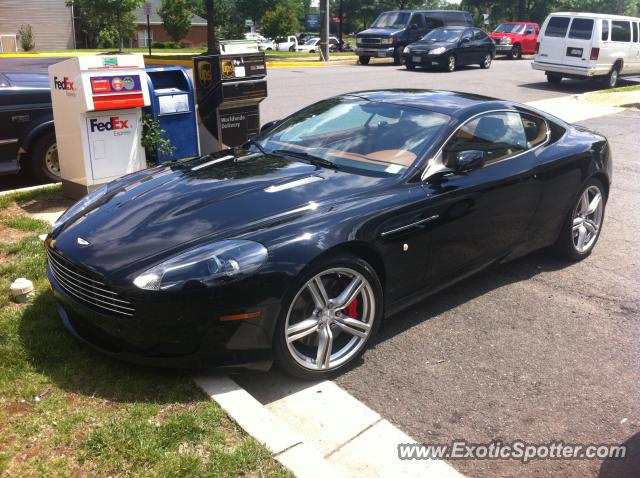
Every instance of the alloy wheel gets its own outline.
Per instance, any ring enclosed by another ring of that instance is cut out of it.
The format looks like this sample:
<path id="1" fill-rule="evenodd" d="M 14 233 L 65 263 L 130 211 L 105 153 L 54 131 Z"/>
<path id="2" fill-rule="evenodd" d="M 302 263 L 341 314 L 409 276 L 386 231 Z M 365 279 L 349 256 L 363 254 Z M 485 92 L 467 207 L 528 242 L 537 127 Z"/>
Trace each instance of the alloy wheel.
<path id="1" fill-rule="evenodd" d="M 448 58 L 448 63 L 447 65 L 448 71 L 452 72 L 455 70 L 456 66 L 456 61 L 455 56 L 451 55 Z"/>
<path id="2" fill-rule="evenodd" d="M 490 67 L 492 60 L 491 54 L 487 53 L 484 58 L 483 63 L 484 68 L 486 69 Z"/>
<path id="3" fill-rule="evenodd" d="M 342 267 L 328 269 L 317 274 L 304 284 L 294 298 L 287 314 L 284 331 L 286 345 L 291 356 L 299 365 L 308 370 L 319 371 L 326 371 L 337 368 L 347 362 L 361 351 L 371 334 L 376 313 L 376 303 L 373 288 L 367 279 L 360 273 L 350 268 Z"/>
<path id="4" fill-rule="evenodd" d="M 589 251 L 596 242 L 603 218 L 603 198 L 601 190 L 596 185 L 590 185 L 582 194 L 574 211 L 573 217 L 572 230 L 573 243 L 575 248 L 579 253 L 583 254 Z"/>
<path id="5" fill-rule="evenodd" d="M 52 144 L 45 153 L 45 166 L 48 172 L 56 177 L 60 177 L 60 170 L 58 154 L 57 146 L 56 144 Z"/>

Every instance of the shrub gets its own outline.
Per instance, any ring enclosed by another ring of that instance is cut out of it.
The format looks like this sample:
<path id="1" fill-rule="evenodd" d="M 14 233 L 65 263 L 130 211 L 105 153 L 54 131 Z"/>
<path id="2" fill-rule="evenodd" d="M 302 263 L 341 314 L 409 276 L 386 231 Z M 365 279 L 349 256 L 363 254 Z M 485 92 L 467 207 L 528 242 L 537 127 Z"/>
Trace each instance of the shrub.
<path id="1" fill-rule="evenodd" d="M 18 32 L 20 38 L 21 46 L 24 51 L 30 51 L 34 49 L 35 45 L 32 28 L 30 24 L 26 24 L 21 26 Z"/>

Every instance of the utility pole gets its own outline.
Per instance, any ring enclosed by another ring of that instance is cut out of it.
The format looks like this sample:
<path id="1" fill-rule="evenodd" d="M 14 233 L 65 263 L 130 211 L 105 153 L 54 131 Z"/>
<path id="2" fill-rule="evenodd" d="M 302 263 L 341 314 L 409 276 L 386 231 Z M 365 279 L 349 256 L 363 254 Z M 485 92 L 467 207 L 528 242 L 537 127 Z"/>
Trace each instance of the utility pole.
<path id="1" fill-rule="evenodd" d="M 338 14 L 339 18 L 338 39 L 340 47 L 341 51 L 342 50 L 343 44 L 343 23 L 344 7 L 343 0 L 339 0 L 339 10 Z"/>
<path id="2" fill-rule="evenodd" d="M 329 61 L 329 25 L 330 15 L 329 0 L 320 0 L 319 6 L 320 8 L 320 52 L 322 61 Z"/>

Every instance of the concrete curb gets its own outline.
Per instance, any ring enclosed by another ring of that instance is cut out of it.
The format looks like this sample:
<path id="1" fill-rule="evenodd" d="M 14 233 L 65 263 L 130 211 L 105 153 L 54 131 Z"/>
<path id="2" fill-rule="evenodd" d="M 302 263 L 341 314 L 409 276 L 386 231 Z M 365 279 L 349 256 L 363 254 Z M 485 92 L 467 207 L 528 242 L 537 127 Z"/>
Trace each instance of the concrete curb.
<path id="1" fill-rule="evenodd" d="M 347 477 L 340 468 L 326 460 L 319 452 L 303 442 L 301 438 L 293 432 L 253 397 L 229 377 L 216 375 L 210 376 L 197 376 L 193 378 L 195 382 L 205 393 L 219 404 L 227 414 L 233 418 L 247 433 L 269 448 L 274 454 L 276 460 L 300 478 Z"/>

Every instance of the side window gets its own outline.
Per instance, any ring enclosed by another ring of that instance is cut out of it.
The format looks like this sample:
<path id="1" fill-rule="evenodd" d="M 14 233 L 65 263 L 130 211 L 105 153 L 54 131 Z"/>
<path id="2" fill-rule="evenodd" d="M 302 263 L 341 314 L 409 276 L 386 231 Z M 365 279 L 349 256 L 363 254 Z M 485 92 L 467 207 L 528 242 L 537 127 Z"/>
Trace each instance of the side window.
<path id="1" fill-rule="evenodd" d="M 426 28 L 429 30 L 445 26 L 441 19 L 438 18 L 434 16 L 429 16 L 427 17 L 426 18 Z"/>
<path id="2" fill-rule="evenodd" d="M 461 39 L 463 40 L 468 39 L 466 40 L 471 40 L 473 37 L 473 30 L 469 29 L 468 29 L 464 31 L 462 36 Z"/>
<path id="3" fill-rule="evenodd" d="M 609 20 L 602 20 L 602 27 L 601 40 L 603 41 L 607 41 L 609 40 L 610 22 Z"/>
<path id="4" fill-rule="evenodd" d="M 534 29 L 532 25 L 528 25 L 526 26 L 525 35 L 532 35 L 534 33 Z"/>
<path id="5" fill-rule="evenodd" d="M 613 20 L 612 23 L 612 27 L 611 40 L 619 42 L 631 42 L 631 30 L 629 21 L 617 21 Z"/>
<path id="6" fill-rule="evenodd" d="M 564 38 L 566 35 L 570 20 L 570 18 L 566 17 L 551 17 L 548 23 L 544 33 L 545 36 L 553 37 L 557 37 Z"/>
<path id="7" fill-rule="evenodd" d="M 459 152 L 470 150 L 479 150 L 487 152 L 485 164 L 490 164 L 526 150 L 528 146 L 527 136 L 520 114 L 516 112 L 494 112 L 485 114 L 468 122 L 460 128 L 443 148 L 443 161 L 445 165 L 451 164 Z"/>
<path id="8" fill-rule="evenodd" d="M 633 42 L 638 42 L 638 23 L 634 22 L 632 23 L 633 27 Z"/>
<path id="9" fill-rule="evenodd" d="M 528 148 L 532 148 L 541 144 L 546 140 L 548 133 L 548 128 L 546 123 L 543 119 L 536 116 L 524 113 L 521 113 L 522 121 L 525 133 Z"/>
<path id="10" fill-rule="evenodd" d="M 594 22 L 592 19 L 578 18 L 574 18 L 571 24 L 569 32 L 569 38 L 576 39 L 589 40 L 591 39 Z"/>
<path id="11" fill-rule="evenodd" d="M 415 24 L 416 24 L 419 30 L 424 30 L 425 28 L 425 21 L 423 15 L 421 14 L 415 13 L 417 14 L 414 14 L 410 22 L 410 25 Z"/>

